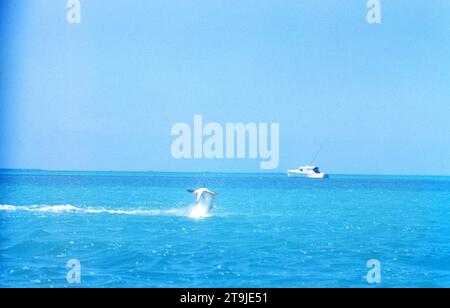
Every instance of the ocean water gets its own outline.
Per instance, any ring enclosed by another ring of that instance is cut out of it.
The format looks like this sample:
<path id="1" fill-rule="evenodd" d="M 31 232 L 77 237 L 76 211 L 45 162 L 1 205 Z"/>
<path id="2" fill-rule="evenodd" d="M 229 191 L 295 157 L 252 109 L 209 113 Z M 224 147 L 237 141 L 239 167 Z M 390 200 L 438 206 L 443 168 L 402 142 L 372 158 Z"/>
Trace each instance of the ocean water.
<path id="1" fill-rule="evenodd" d="M 437 177 L 331 176 L 328 180 L 291 179 L 279 174 L 151 173 L 2 171 L 0 175 L 0 287 L 450 287 L 450 177 Z M 215 200 L 216 207 L 208 218 L 196 219 L 188 217 L 188 209 L 195 199 L 185 189 L 204 186 L 219 193 Z M 381 262 L 381 284 L 369 284 L 365 277 L 370 269 L 365 265 L 372 258 Z M 66 278 L 68 272 L 67 261 L 77 259 L 81 265 L 81 284 L 69 284 Z"/>

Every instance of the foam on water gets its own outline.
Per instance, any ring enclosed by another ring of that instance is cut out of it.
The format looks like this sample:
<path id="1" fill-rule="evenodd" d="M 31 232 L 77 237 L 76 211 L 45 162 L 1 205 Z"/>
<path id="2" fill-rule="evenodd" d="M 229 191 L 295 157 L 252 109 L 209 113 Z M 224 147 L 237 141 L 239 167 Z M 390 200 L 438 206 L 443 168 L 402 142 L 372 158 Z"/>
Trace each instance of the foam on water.
<path id="1" fill-rule="evenodd" d="M 78 207 L 68 204 L 64 205 L 35 205 L 27 206 L 5 205 L 0 205 L 0 211 L 25 211 L 29 212 L 50 213 L 75 213 L 98 214 L 108 214 L 131 215 L 141 215 L 146 216 L 164 215 L 185 216 L 189 216 L 187 210 L 182 208 L 177 208 L 165 210 L 153 209 L 155 210 L 135 209 L 131 209 L 127 210 L 119 209 L 91 208 L 82 208 Z"/>

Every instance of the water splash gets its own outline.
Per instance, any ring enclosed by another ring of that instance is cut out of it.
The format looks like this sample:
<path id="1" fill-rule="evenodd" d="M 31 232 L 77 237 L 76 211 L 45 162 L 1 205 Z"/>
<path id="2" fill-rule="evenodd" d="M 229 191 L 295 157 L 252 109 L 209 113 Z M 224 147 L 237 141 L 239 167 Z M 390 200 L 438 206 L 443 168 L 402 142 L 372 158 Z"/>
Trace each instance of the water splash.
<path id="1" fill-rule="evenodd" d="M 210 217 L 211 217 L 210 210 L 210 205 L 205 202 L 198 202 L 196 203 L 191 205 L 188 209 L 188 215 L 186 215 L 190 218 L 199 219 Z"/>

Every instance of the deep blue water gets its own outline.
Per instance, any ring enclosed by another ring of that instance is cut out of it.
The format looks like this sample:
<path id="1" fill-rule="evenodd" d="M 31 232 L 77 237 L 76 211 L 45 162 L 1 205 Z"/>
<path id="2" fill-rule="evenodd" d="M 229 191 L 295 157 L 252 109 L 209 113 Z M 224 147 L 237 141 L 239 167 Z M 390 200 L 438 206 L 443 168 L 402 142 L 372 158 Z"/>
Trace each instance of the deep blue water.
<path id="1" fill-rule="evenodd" d="M 121 173 L 13 171 L 1 171 L 0 179 L 0 287 L 266 287 L 374 287 L 364 279 L 367 272 L 366 261 L 377 258 L 381 263 L 381 287 L 450 287 L 450 177 L 333 176 L 327 180 L 288 179 L 284 174 L 219 174 Z M 204 185 L 219 193 L 212 216 L 204 219 L 187 218 L 186 211 L 194 197 L 185 190 Z M 66 279 L 68 259 L 78 259 L 81 265 L 81 284 L 71 286 Z"/>

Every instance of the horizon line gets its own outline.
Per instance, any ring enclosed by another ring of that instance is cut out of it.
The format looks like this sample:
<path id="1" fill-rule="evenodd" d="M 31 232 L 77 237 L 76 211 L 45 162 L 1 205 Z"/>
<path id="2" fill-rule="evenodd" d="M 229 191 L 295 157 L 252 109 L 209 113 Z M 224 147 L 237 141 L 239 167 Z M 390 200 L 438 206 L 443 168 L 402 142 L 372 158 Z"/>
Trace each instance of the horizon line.
<path id="1" fill-rule="evenodd" d="M 287 173 L 282 171 L 271 172 L 267 171 L 200 171 L 172 171 L 150 170 L 80 170 L 58 169 L 25 168 L 0 168 L 0 172 L 9 171 L 47 172 L 88 172 L 95 173 L 93 172 L 104 173 L 181 173 L 179 174 L 188 173 L 210 173 L 233 174 L 282 174 Z M 381 174 L 373 173 L 329 173 L 330 175 L 334 175 L 341 176 L 339 175 L 350 176 L 399 176 L 422 177 L 450 177 L 450 174 L 398 174 L 390 173 L 392 174 L 379 173 Z"/>

